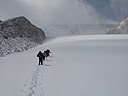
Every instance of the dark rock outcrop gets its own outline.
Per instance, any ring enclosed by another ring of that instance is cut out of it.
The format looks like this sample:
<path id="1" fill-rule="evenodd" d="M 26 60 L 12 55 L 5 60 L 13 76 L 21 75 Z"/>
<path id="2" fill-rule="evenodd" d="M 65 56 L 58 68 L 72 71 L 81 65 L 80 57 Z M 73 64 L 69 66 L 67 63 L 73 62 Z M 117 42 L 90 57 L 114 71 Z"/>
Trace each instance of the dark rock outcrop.
<path id="1" fill-rule="evenodd" d="M 31 23 L 30 21 L 25 18 L 26 17 L 20 16 L 22 17 L 18 17 L 10 19 L 9 19 L 0 23 L 0 56 L 4 56 L 13 52 L 20 52 L 36 46 L 39 44 L 42 44 L 45 38 L 46 38 L 43 30 L 37 27 L 32 24 Z"/>

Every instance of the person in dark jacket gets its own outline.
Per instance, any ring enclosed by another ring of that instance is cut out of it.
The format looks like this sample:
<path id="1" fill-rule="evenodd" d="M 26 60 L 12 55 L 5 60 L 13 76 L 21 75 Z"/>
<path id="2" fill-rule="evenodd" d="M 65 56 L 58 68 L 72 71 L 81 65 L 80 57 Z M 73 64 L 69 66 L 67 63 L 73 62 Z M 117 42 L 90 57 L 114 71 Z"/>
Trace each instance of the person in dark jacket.
<path id="1" fill-rule="evenodd" d="M 39 65 L 43 65 L 43 61 L 45 57 L 41 51 L 39 51 L 39 54 L 38 52 L 37 57 L 39 57 Z"/>

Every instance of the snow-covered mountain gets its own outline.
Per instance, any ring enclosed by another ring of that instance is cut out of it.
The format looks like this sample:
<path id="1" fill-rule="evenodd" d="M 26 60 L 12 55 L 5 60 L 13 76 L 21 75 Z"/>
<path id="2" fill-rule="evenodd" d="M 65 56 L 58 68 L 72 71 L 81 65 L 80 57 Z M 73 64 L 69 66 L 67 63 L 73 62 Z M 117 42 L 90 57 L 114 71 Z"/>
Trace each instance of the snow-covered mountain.
<path id="1" fill-rule="evenodd" d="M 32 24 L 31 23 L 30 21 L 25 18 L 26 17 L 20 16 L 22 17 L 18 17 L 10 19 L 9 19 L 0 23 L 0 56 L 4 56 L 13 52 L 19 52 L 25 50 L 26 50 L 33 47 L 39 45 L 37 44 L 42 44 L 42 43 L 45 38 L 44 30 L 43 32 L 42 29 L 41 29 L 37 27 Z"/>
<path id="2" fill-rule="evenodd" d="M 128 34 L 128 18 L 125 19 L 121 22 L 115 27 L 111 28 L 107 33 L 108 34 Z"/>
<path id="3" fill-rule="evenodd" d="M 46 36 L 49 37 L 54 37 L 68 35 L 68 36 L 71 35 L 88 35 L 101 34 L 105 34 L 107 31 L 117 25 L 115 24 L 83 24 L 69 25 L 57 25 L 53 24 L 51 25 L 47 25 L 44 27 L 43 28 L 45 31 Z"/>

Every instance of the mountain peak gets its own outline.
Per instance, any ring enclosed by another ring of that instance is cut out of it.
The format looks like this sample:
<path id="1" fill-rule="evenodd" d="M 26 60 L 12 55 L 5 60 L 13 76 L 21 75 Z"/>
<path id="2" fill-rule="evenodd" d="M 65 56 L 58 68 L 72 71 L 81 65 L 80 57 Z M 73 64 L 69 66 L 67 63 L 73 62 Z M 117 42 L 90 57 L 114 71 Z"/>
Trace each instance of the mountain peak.
<path id="1" fill-rule="evenodd" d="M 7 20 L 8 21 L 12 20 L 10 21 L 14 20 L 18 20 L 16 19 L 21 20 L 27 20 L 26 17 L 22 16 L 18 16 L 20 17 L 14 17 Z"/>
<path id="2" fill-rule="evenodd" d="M 23 25 L 27 25 L 31 24 L 31 22 L 23 16 L 19 16 L 19 17 L 12 18 L 7 20 L 3 22 L 2 21 L 2 25 L 13 26 Z"/>
<path id="3" fill-rule="evenodd" d="M 18 50 L 20 52 L 24 50 L 26 50 L 39 44 L 42 44 L 44 39 L 45 39 L 45 35 L 43 30 L 39 28 L 32 24 L 31 23 L 30 21 L 23 16 L 18 17 L 12 18 L 2 22 L 1 24 L 0 22 L 0 56 L 4 56 L 4 55 L 12 53 L 13 50 L 14 52 Z M 6 51 L 5 49 L 6 47 Z"/>

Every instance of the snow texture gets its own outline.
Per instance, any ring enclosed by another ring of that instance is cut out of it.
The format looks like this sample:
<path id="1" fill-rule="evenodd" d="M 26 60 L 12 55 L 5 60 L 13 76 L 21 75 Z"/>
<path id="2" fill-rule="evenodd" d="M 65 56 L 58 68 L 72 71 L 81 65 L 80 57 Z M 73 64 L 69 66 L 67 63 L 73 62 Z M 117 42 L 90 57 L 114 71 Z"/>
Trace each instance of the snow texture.
<path id="1" fill-rule="evenodd" d="M 0 91 L 1 89 L 0 96 L 128 96 L 128 75 L 127 77 L 128 69 L 128 58 L 127 60 L 128 54 L 128 35 L 93 35 L 87 36 L 69 36 L 65 37 L 65 36 L 60 37 L 46 41 L 44 44 L 32 49 L 16 54 L 9 55 L 0 59 Z M 38 66 L 38 59 L 36 56 L 38 51 L 47 49 L 47 48 L 51 49 L 52 53 L 50 57 L 48 57 L 43 66 Z"/>

